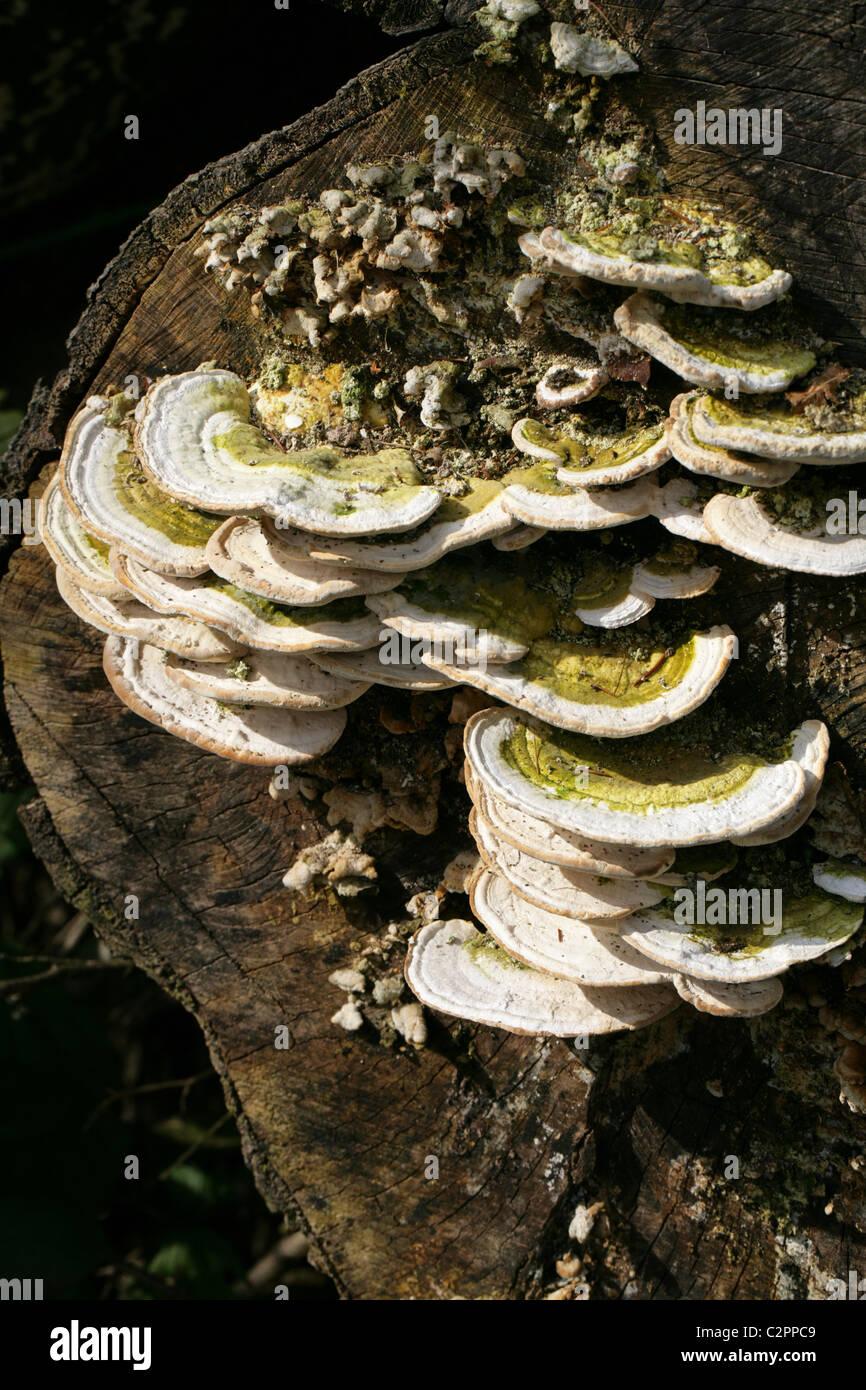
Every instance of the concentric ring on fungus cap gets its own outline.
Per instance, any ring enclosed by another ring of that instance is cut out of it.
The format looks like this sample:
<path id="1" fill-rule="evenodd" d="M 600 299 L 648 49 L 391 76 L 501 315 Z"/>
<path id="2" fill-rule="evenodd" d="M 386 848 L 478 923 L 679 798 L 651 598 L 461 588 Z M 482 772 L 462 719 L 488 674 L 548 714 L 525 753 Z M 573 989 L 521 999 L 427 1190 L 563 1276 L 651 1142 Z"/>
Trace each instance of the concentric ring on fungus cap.
<path id="1" fill-rule="evenodd" d="M 601 740 L 577 738 L 543 726 L 509 710 L 491 709 L 472 715 L 465 728 L 465 751 L 475 780 L 493 798 L 561 828 L 612 843 L 647 847 L 709 844 L 764 830 L 783 822 L 812 791 L 803 766 L 812 740 L 825 738 L 825 725 L 808 720 L 787 740 L 790 751 L 776 761 L 736 751 L 711 763 L 687 750 L 679 749 L 675 789 L 665 779 L 675 764 L 664 734 L 624 747 Z M 552 780 L 546 768 L 556 766 L 556 780 Z M 531 779 L 522 768 L 532 766 Z"/>
<path id="2" fill-rule="evenodd" d="M 405 966 L 406 981 L 415 996 L 427 1007 L 450 1016 L 520 1034 L 567 1037 L 603 1034 L 638 1028 L 660 1019 L 678 1006 L 676 991 L 664 984 L 633 988 L 587 988 L 528 968 L 513 960 L 471 924 L 464 921 L 435 921 L 421 928 L 410 943 Z"/>
<path id="3" fill-rule="evenodd" d="M 250 397 L 241 378 L 219 367 L 201 369 L 159 379 L 150 387 L 137 409 L 136 450 L 146 471 L 162 489 L 178 500 L 220 513 L 264 512 L 283 524 L 326 535 L 362 536 L 406 531 L 420 524 L 439 507 L 440 492 L 424 484 L 407 451 L 392 448 L 371 456 L 345 455 L 332 447 L 284 452 L 250 422 Z"/>
<path id="4" fill-rule="evenodd" d="M 196 695 L 166 676 L 165 654 L 154 647 L 118 638 L 106 639 L 102 667 L 118 699 L 136 714 L 172 734 L 207 751 L 237 762 L 262 766 L 294 766 L 307 763 L 329 751 L 339 739 L 346 725 L 345 709 L 313 712 L 265 707 L 235 709 Z"/>

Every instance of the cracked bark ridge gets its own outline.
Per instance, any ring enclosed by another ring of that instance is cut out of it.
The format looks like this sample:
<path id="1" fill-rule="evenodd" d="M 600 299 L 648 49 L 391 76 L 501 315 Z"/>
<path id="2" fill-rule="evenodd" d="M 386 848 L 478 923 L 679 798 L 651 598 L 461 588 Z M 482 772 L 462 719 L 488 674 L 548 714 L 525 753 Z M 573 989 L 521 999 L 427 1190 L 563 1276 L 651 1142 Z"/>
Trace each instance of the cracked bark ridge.
<path id="1" fill-rule="evenodd" d="M 864 1013 L 853 972 L 810 967 L 789 984 L 787 1006 L 751 1024 L 706 1020 L 685 1009 L 640 1035 L 602 1040 L 584 1054 L 569 1045 L 432 1021 L 429 1046 L 417 1053 L 382 1046 L 370 1029 L 350 1037 L 328 1021 L 343 999 L 327 977 L 353 960 L 415 889 L 430 887 L 462 838 L 466 803 L 445 752 L 447 697 L 431 697 L 432 718 L 416 735 L 392 732 L 414 717 L 411 696 L 372 692 L 350 710 L 349 762 L 377 730 L 377 755 L 444 777 L 440 831 L 428 838 L 388 831 L 376 845 L 380 892 L 351 904 L 325 891 L 304 902 L 285 893 L 279 879 L 299 849 L 330 831 L 315 805 L 270 800 L 263 771 L 220 762 L 136 719 L 113 698 L 100 672 L 100 643 L 58 601 L 46 555 L 25 546 L 12 555 L 0 600 L 7 705 L 18 750 L 39 793 L 24 815 L 34 846 L 70 899 L 90 914 L 112 949 L 148 971 L 199 1019 L 242 1134 L 245 1155 L 269 1204 L 300 1216 L 320 1263 L 347 1297 L 523 1299 L 549 1293 L 658 1298 L 823 1296 L 827 1281 L 866 1267 L 866 1121 L 839 1104 L 832 1064 L 839 1045 L 827 1008 Z M 192 177 L 140 226 L 91 292 L 63 375 L 39 390 L 3 473 L 8 496 L 55 456 L 69 415 L 87 394 L 129 374 L 188 369 L 207 357 L 247 373 L 263 343 L 241 297 L 229 301 L 203 275 L 191 251 L 204 218 L 239 197 L 262 203 L 328 185 L 347 161 L 415 147 L 427 115 L 528 152 L 557 154 L 554 136 L 500 71 L 473 67 L 467 29 L 433 35 L 360 77 L 324 108 Z M 846 7 L 831 5 L 802 19 L 774 0 L 757 13 L 721 5 L 607 4 L 606 12 L 642 60 L 639 100 L 662 127 L 694 91 L 723 106 L 741 104 L 761 55 L 761 98 L 791 111 L 783 157 L 774 162 L 671 146 L 673 177 L 719 193 L 738 213 L 775 220 L 785 237 L 784 256 L 826 323 L 840 320 L 850 341 L 861 331 L 860 300 L 845 270 L 858 260 L 845 219 L 859 187 L 844 144 L 864 105 L 846 77 L 847 41 L 826 57 Z M 864 786 L 866 635 L 858 586 L 763 573 L 728 557 L 719 595 L 740 638 L 741 659 L 728 677 L 733 699 L 783 702 L 797 718 L 822 713 L 836 728 L 835 751 Z M 567 1235 L 576 1207 L 602 1204 L 582 1245 Z M 127 894 L 139 896 L 140 921 L 124 919 Z M 280 1025 L 289 1028 L 288 1049 L 273 1046 Z M 824 120 L 825 97 L 846 125 Z M 803 162 L 831 172 L 804 178 Z"/>

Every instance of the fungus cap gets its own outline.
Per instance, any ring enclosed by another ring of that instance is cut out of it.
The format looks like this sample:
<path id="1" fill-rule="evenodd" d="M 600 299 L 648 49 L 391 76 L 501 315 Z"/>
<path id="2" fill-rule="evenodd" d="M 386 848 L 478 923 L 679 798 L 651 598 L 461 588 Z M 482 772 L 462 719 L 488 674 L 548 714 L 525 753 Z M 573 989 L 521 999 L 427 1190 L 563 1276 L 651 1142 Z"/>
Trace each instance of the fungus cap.
<path id="1" fill-rule="evenodd" d="M 702 394 L 695 402 L 691 414 L 692 428 L 697 439 L 705 444 L 769 458 L 818 465 L 853 463 L 866 461 L 866 427 L 852 417 L 852 428 L 845 431 L 817 429 L 807 415 L 797 413 L 787 400 L 753 398 L 742 403 Z"/>
<path id="2" fill-rule="evenodd" d="M 624 940 L 665 968 L 699 980 L 736 984 L 767 979 L 783 973 L 791 966 L 821 957 L 850 939 L 863 922 L 863 908 L 817 892 L 807 897 L 784 902 L 781 930 L 753 927 L 697 927 L 677 923 L 672 916 L 657 909 L 636 914 L 620 927 Z"/>
<path id="3" fill-rule="evenodd" d="M 140 468 L 125 427 L 107 423 L 108 400 L 93 396 L 73 419 L 68 428 L 57 475 L 66 501 L 82 525 L 92 534 L 155 569 L 186 576 L 202 574 L 208 569 L 204 547 L 221 518 L 182 504 L 153 483 Z"/>
<path id="4" fill-rule="evenodd" d="M 284 524 L 327 535 L 361 536 L 406 531 L 424 521 L 439 506 L 439 491 L 422 483 L 409 455 L 403 450 L 387 450 L 369 457 L 344 456 L 334 449 L 282 452 L 250 422 L 250 397 L 241 379 L 227 370 L 208 368 L 161 378 L 152 385 L 138 407 L 137 450 L 145 468 L 155 482 L 174 498 L 221 513 L 262 511 Z"/>
<path id="5" fill-rule="evenodd" d="M 766 460 L 750 455 L 703 443 L 696 436 L 693 429 L 691 417 L 695 402 L 699 399 L 699 392 L 690 392 L 677 395 L 670 404 L 670 418 L 666 427 L 666 436 L 671 455 L 684 467 L 697 474 L 711 476 L 732 483 L 754 487 L 781 487 L 798 472 L 799 464 L 782 460 Z"/>
<path id="6" fill-rule="evenodd" d="M 493 797 L 474 776 L 470 764 L 465 763 L 465 780 L 470 796 L 498 839 L 539 859 L 589 874 L 612 878 L 654 878 L 663 881 L 661 875 L 675 863 L 675 851 L 670 848 L 642 847 L 605 843 L 556 826 Z"/>
<path id="7" fill-rule="evenodd" d="M 784 993 L 782 984 L 778 977 L 736 984 L 722 983 L 696 979 L 676 973 L 672 982 L 680 997 L 699 1011 L 720 1017 L 756 1017 L 768 1012 L 778 1005 Z"/>
<path id="8" fill-rule="evenodd" d="M 738 497 L 721 494 L 712 498 L 702 511 L 704 524 L 714 543 L 757 564 L 803 573 L 850 577 L 866 572 L 866 536 L 847 534 L 828 534 L 826 529 L 815 526 L 804 532 L 776 523 L 759 496 Z"/>
<path id="9" fill-rule="evenodd" d="M 40 536 L 55 564 L 65 571 L 77 587 L 114 600 L 129 597 L 124 588 L 114 576 L 109 565 L 109 548 L 106 543 L 90 535 L 79 522 L 76 516 L 65 500 L 56 475 L 43 493 L 41 501 Z"/>
<path id="10" fill-rule="evenodd" d="M 355 652 L 309 652 L 309 659 L 324 671 L 343 678 L 402 689 L 425 691 L 443 690 L 454 685 L 450 679 L 431 670 L 425 665 L 411 661 L 391 661 L 387 641 L 383 645 Z"/>
<path id="11" fill-rule="evenodd" d="M 447 1015 L 520 1034 L 566 1037 L 601 1034 L 637 1028 L 653 1022 L 671 1012 L 678 1000 L 674 990 L 664 985 L 629 989 L 586 989 L 520 965 L 467 922 L 434 921 L 421 928 L 410 943 L 405 969 L 407 984 L 418 999 L 428 1007 Z"/>
<path id="12" fill-rule="evenodd" d="M 355 701 L 368 689 L 370 685 L 327 673 L 305 657 L 265 651 L 249 653 L 232 663 L 219 665 L 212 662 L 193 662 L 170 655 L 164 664 L 167 678 L 195 695 L 225 703 L 249 706 L 269 706 L 300 710 L 328 710 L 341 708 Z"/>
<path id="13" fill-rule="evenodd" d="M 324 537 L 288 527 L 281 527 L 278 532 L 282 548 L 302 560 L 359 568 L 366 572 L 377 571 L 400 574 L 425 568 L 452 551 L 503 535 L 514 528 L 514 520 L 504 503 L 501 483 L 472 479 L 464 496 L 444 498 L 435 514 L 417 528 L 404 533 L 368 539 Z"/>
<path id="14" fill-rule="evenodd" d="M 830 860 L 813 865 L 813 880 L 816 885 L 826 892 L 855 903 L 866 903 L 866 868 L 839 860 Z"/>
<path id="15" fill-rule="evenodd" d="M 721 625 L 693 634 L 673 647 L 659 648 L 643 661 L 611 656 L 609 666 L 602 650 L 594 665 L 586 647 L 555 641 L 534 643 L 525 660 L 490 666 L 452 662 L 433 652 L 424 652 L 423 659 L 431 668 L 474 687 L 553 726 L 602 738 L 629 738 L 652 731 L 686 716 L 707 700 L 725 674 L 735 649 L 735 637 L 729 628 Z M 598 677 L 607 671 L 617 683 L 613 690 L 598 687 Z"/>
<path id="16" fill-rule="evenodd" d="M 507 531 L 492 539 L 491 543 L 494 549 L 506 553 L 525 549 L 539 540 L 546 534 L 546 528 L 538 526 L 531 526 L 518 522 Z"/>
<path id="17" fill-rule="evenodd" d="M 208 543 L 206 555 L 211 571 L 240 588 L 275 602 L 299 606 L 318 606 L 340 598 L 383 592 L 397 585 L 403 577 L 401 573 L 379 573 L 375 571 L 346 567 L 300 558 L 292 547 L 283 544 L 279 533 L 271 522 L 243 517 L 233 517 L 220 526 Z"/>
<path id="18" fill-rule="evenodd" d="M 113 551 L 112 566 L 115 574 L 140 600 L 159 612 L 185 615 L 213 625 L 237 641 L 258 649 L 294 653 L 316 650 L 354 650 L 374 645 L 378 639 L 379 625 L 371 614 L 357 607 L 361 600 L 337 600 L 332 604 L 314 608 L 286 608 L 240 589 L 212 575 L 191 579 L 160 575 Z"/>
<path id="19" fill-rule="evenodd" d="M 199 697 L 166 676 L 164 652 L 146 644 L 112 636 L 106 640 L 103 656 L 103 669 L 116 695 L 131 710 L 170 733 L 205 750 L 237 762 L 263 766 L 300 765 L 323 755 L 337 742 L 346 725 L 346 710 L 306 712 L 275 708 L 232 709 L 213 700 Z"/>
<path id="20" fill-rule="evenodd" d="M 537 406 L 546 409 L 562 409 L 572 407 L 596 396 L 609 380 L 608 372 L 598 363 L 586 366 L 568 362 L 560 362 L 548 367 L 536 386 L 535 395 Z"/>
<path id="21" fill-rule="evenodd" d="M 775 340 L 766 332 L 744 340 L 719 323 L 715 336 L 707 332 L 705 322 L 690 322 L 688 310 L 655 299 L 641 290 L 627 299 L 614 313 L 614 323 L 622 336 L 687 381 L 705 388 L 727 390 L 734 386 L 739 392 L 754 393 L 783 390 L 815 365 L 815 355 L 811 350 Z M 757 330 L 756 320 L 748 319 L 748 328 Z M 732 318 L 719 311 L 723 318 Z"/>
<path id="22" fill-rule="evenodd" d="M 691 542 L 713 544 L 714 540 L 703 519 L 705 499 L 698 485 L 683 477 L 676 477 L 656 489 L 652 501 L 653 513 L 665 529 L 674 535 Z"/>
<path id="23" fill-rule="evenodd" d="M 621 920 L 636 910 L 658 904 L 665 894 L 657 888 L 640 880 L 621 878 L 609 879 L 571 869 L 536 858 L 506 842 L 498 840 L 491 826 L 477 809 L 470 814 L 469 828 L 485 867 L 526 904 L 564 917 L 588 922 L 611 923 Z M 491 890 L 497 898 L 501 890 Z"/>
<path id="24" fill-rule="evenodd" d="M 807 721 L 797 730 L 791 743 L 791 756 L 801 765 L 805 780 L 804 793 L 799 803 L 775 825 L 731 838 L 734 845 L 747 847 L 766 845 L 789 837 L 805 824 L 814 810 L 826 770 L 830 747 L 829 731 L 825 725 L 817 721 Z"/>
<path id="25" fill-rule="evenodd" d="M 678 846 L 716 843 L 778 824 L 808 795 L 806 773 L 793 751 L 799 747 L 798 735 L 819 740 L 827 731 L 818 721 L 806 721 L 775 760 L 750 754 L 731 753 L 713 762 L 687 746 L 673 745 L 664 733 L 621 749 L 596 740 L 576 738 L 536 724 L 508 710 L 494 709 L 479 712 L 467 722 L 464 743 L 474 779 L 491 797 L 560 828 L 606 842 L 643 847 Z"/>
<path id="26" fill-rule="evenodd" d="M 534 969 L 580 985 L 601 988 L 655 985 L 669 981 L 671 972 L 660 970 L 651 960 L 624 941 L 619 932 L 534 907 L 525 901 L 498 875 L 485 871 L 476 877 L 470 889 L 472 911 L 500 947 L 511 957 Z"/>
<path id="27" fill-rule="evenodd" d="M 771 269 L 752 283 L 716 283 L 700 267 L 657 259 L 642 260 L 615 246 L 605 246 L 601 240 L 577 233 L 567 233 L 550 225 L 538 234 L 538 244 L 547 257 L 558 266 L 575 273 L 616 285 L 657 291 L 678 302 L 742 309 L 758 309 L 778 299 L 791 287 L 791 276 L 787 272 Z"/>
<path id="28" fill-rule="evenodd" d="M 592 488 L 619 486 L 655 471 L 670 457 L 663 426 L 626 429 L 613 437 L 600 436 L 597 447 L 565 433 L 561 433 L 528 417 L 523 417 L 514 424 L 511 434 L 514 445 L 522 453 L 541 461 L 558 465 L 556 472 L 558 481 L 568 487 Z"/>
<path id="29" fill-rule="evenodd" d="M 210 628 L 205 623 L 182 616 L 168 616 L 155 612 L 128 594 L 126 599 L 117 601 L 79 588 L 65 571 L 58 568 L 56 575 L 57 588 L 64 602 L 83 622 L 106 635 L 115 635 L 145 642 L 162 650 L 193 660 L 208 662 L 230 659 L 243 653 L 246 649 L 221 632 Z"/>
<path id="30" fill-rule="evenodd" d="M 505 480 L 503 502 L 513 520 L 532 526 L 554 531 L 585 531 L 602 530 L 631 523 L 651 515 L 658 489 L 650 477 L 641 477 L 627 486 L 606 488 L 573 487 L 558 480 L 553 465 L 549 465 L 549 482 L 543 489 L 533 484 Z"/>

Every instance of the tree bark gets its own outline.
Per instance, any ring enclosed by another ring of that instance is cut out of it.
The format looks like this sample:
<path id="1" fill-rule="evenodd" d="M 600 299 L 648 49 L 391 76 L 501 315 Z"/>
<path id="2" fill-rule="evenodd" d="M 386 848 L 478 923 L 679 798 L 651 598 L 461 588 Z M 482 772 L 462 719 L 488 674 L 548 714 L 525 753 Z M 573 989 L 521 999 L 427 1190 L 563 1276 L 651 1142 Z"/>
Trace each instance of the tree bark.
<path id="1" fill-rule="evenodd" d="M 68 898 L 89 914 L 113 951 L 143 967 L 198 1018 L 243 1138 L 245 1157 L 268 1204 L 301 1219 L 319 1263 L 346 1297 L 518 1299 L 589 1292 L 595 1298 L 732 1298 L 824 1296 L 827 1280 L 866 1270 L 866 1121 L 839 1102 L 833 1064 L 840 1042 L 826 1007 L 848 1010 L 846 1029 L 864 1031 L 864 1009 L 853 970 L 808 969 L 790 983 L 784 1007 L 750 1025 L 703 1018 L 685 1008 L 652 1029 L 577 1053 L 567 1044 L 433 1021 L 427 1048 L 399 1050 L 370 1028 L 350 1037 L 329 1021 L 342 999 L 327 976 L 381 939 L 411 893 L 433 886 L 465 838 L 466 796 L 459 784 L 446 695 L 419 700 L 375 691 L 351 708 L 349 734 L 323 774 L 392 788 L 409 767 L 418 801 L 440 784 L 438 829 L 430 836 L 383 830 L 367 845 L 379 865 L 379 892 L 350 903 L 328 890 L 301 902 L 280 884 L 298 850 L 329 833 L 320 803 L 272 801 L 262 771 L 224 763 L 143 723 L 118 704 L 100 672 L 101 642 L 63 607 L 42 549 L 22 546 L 11 557 L 0 600 L 11 765 L 20 755 L 39 793 L 23 814 L 35 848 Z M 349 159 L 399 154 L 421 142 L 425 116 L 538 156 L 561 158 L 560 136 L 532 113 L 523 77 L 473 61 L 471 26 L 430 36 L 360 77 L 323 108 L 189 178 L 140 226 L 99 281 L 69 345 L 69 368 L 48 388 L 38 387 L 22 432 L 3 465 L 7 496 L 21 489 L 55 458 L 68 418 L 87 395 L 128 376 L 189 369 L 207 358 L 247 374 L 262 344 L 245 304 L 207 282 L 193 253 L 202 221 L 237 198 L 262 204 L 329 186 Z M 856 6 L 833 3 L 816 12 L 769 0 L 760 8 L 665 0 L 658 4 L 608 3 L 604 12 L 641 63 L 636 99 L 662 132 L 674 187 L 714 193 L 734 214 L 762 224 L 823 327 L 856 354 L 866 320 L 856 213 L 863 192 L 852 144 L 865 107 L 857 88 Z M 835 749 L 858 787 L 866 786 L 866 633 L 860 585 L 803 580 L 728 562 L 718 603 L 739 635 L 742 660 L 729 678 L 735 699 L 783 701 L 795 721 L 817 713 L 833 726 Z M 701 97 L 716 106 L 782 106 L 786 141 L 779 159 L 678 146 L 670 139 L 675 110 Z M 577 1269 L 555 1264 L 578 1250 L 567 1232 L 576 1205 L 602 1204 Z M 274 1047 L 283 1026 L 290 1045 Z"/>

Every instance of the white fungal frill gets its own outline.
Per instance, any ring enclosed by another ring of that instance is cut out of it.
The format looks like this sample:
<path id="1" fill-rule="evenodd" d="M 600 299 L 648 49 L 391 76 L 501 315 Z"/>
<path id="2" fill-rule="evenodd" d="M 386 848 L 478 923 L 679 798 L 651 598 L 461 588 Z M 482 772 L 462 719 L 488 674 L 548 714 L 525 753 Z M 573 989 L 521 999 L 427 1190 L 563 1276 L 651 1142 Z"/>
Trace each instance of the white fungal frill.
<path id="1" fill-rule="evenodd" d="M 56 475 L 44 492 L 41 501 L 40 536 L 49 554 L 56 564 L 66 572 L 71 581 L 81 589 L 115 600 L 129 597 L 124 588 L 114 576 L 109 565 L 109 545 L 88 534 L 64 499 Z"/>
<path id="2" fill-rule="evenodd" d="M 232 640 L 223 632 L 214 630 L 202 622 L 183 616 L 168 616 L 155 612 L 128 594 L 125 599 L 117 600 L 79 588 L 66 571 L 58 567 L 56 574 L 57 588 L 66 605 L 85 623 L 103 634 L 120 636 L 147 643 L 157 648 L 191 660 L 208 662 L 230 659 L 244 652 L 244 646 Z"/>
<path id="3" fill-rule="evenodd" d="M 375 645 L 379 634 L 379 624 L 371 613 L 358 608 L 359 600 L 337 600 L 332 604 L 311 608 L 292 608 L 276 604 L 211 575 L 193 579 L 184 579 L 161 575 L 112 552 L 112 565 L 115 574 L 139 600 L 157 612 L 183 615 L 212 625 L 242 644 L 262 650 L 291 653 L 319 650 L 356 650 Z"/>
<path id="4" fill-rule="evenodd" d="M 407 982 L 417 998 L 429 1008 L 450 1016 L 522 1034 L 567 1037 L 610 1033 L 641 1027 L 660 1019 L 676 1007 L 676 991 L 665 984 L 634 988 L 587 988 L 520 965 L 466 921 L 436 921 L 423 926 L 411 941 L 405 969 Z"/>
<path id="5" fill-rule="evenodd" d="M 424 521 L 439 506 L 440 492 L 422 483 L 407 451 L 393 448 L 370 456 L 344 455 L 334 448 L 281 451 L 250 420 L 250 398 L 243 381 L 233 373 L 213 367 L 158 379 L 148 391 L 137 410 L 136 448 L 144 468 L 161 489 L 177 499 L 221 513 L 264 512 L 282 524 L 326 535 L 364 536 L 409 530 Z"/>
<path id="6" fill-rule="evenodd" d="M 244 517 L 234 517 L 225 522 L 213 535 L 207 546 L 206 557 L 213 573 L 242 589 L 278 603 L 300 606 L 318 606 L 340 598 L 384 592 L 396 586 L 403 577 L 401 572 L 390 574 L 299 558 L 294 548 L 283 544 L 279 531 L 270 522 Z"/>
<path id="7" fill-rule="evenodd" d="M 820 958 L 849 940 L 863 922 L 863 907 L 833 898 L 816 890 L 812 895 L 791 900 L 786 892 L 781 923 L 715 926 L 696 926 L 678 922 L 670 911 L 654 910 L 638 913 L 621 926 L 621 935 L 628 944 L 666 969 L 713 983 L 739 985 L 769 979 L 787 971 L 791 966 Z"/>
<path id="8" fill-rule="evenodd" d="M 498 875 L 485 871 L 477 877 L 470 892 L 472 911 L 500 947 L 513 958 L 534 969 L 584 986 L 629 988 L 662 984 L 670 980 L 671 972 L 661 970 L 647 957 L 625 942 L 618 931 L 563 916 L 528 904 Z"/>
<path id="9" fill-rule="evenodd" d="M 803 764 L 813 741 L 823 742 L 827 730 L 818 721 L 807 721 L 775 758 L 734 751 L 715 760 L 686 745 L 672 743 L 664 733 L 625 748 L 562 734 L 506 710 L 485 710 L 471 717 L 465 729 L 465 751 L 475 780 L 492 798 L 567 831 L 618 844 L 649 847 L 711 844 L 777 826 L 801 806 L 811 790 Z"/>
<path id="10" fill-rule="evenodd" d="M 627 917 L 631 912 L 660 903 L 664 893 L 652 885 L 638 880 L 622 878 L 609 879 L 571 869 L 536 858 L 506 842 L 498 840 L 492 827 L 476 809 L 470 818 L 470 829 L 484 865 L 527 904 L 569 918 L 589 922 L 612 923 Z"/>
<path id="11" fill-rule="evenodd" d="M 111 637 L 105 643 L 103 662 L 105 673 L 118 698 L 132 711 L 168 732 L 207 751 L 238 762 L 263 766 L 300 765 L 323 755 L 337 742 L 346 725 L 345 709 L 314 712 L 268 707 L 234 708 L 195 694 L 167 676 L 165 653 L 149 645 Z"/>
<path id="12" fill-rule="evenodd" d="M 68 427 L 58 471 L 58 481 L 66 501 L 85 530 L 110 545 L 115 545 L 144 564 L 170 574 L 189 576 L 203 574 L 208 568 L 205 552 L 207 541 L 221 519 L 208 513 L 206 500 L 200 511 L 194 498 L 183 499 L 191 505 L 183 505 L 152 481 L 143 471 L 130 439 L 130 416 L 111 414 L 114 398 L 91 397 Z"/>
<path id="13" fill-rule="evenodd" d="M 201 697 L 244 706 L 269 706 L 299 710 L 328 710 L 341 708 L 357 700 L 369 687 L 369 683 L 349 680 L 327 673 L 307 658 L 274 652 L 249 652 L 244 657 L 225 664 L 193 662 L 173 656 L 168 657 L 165 664 L 165 673 L 168 679 Z"/>
<path id="14" fill-rule="evenodd" d="M 797 473 L 800 464 L 779 460 L 769 460 L 700 442 L 694 433 L 691 417 L 695 403 L 699 398 L 698 391 L 677 395 L 670 404 L 670 416 L 666 428 L 666 438 L 671 455 L 684 467 L 695 474 L 711 476 L 731 483 L 753 487 L 781 487 Z"/>
<path id="15" fill-rule="evenodd" d="M 775 521 L 760 496 L 739 497 L 721 494 L 712 498 L 703 509 L 703 522 L 714 543 L 757 564 L 804 573 L 848 577 L 866 573 L 866 537 L 856 534 L 829 534 L 827 528 L 827 515 L 802 529 Z"/>

